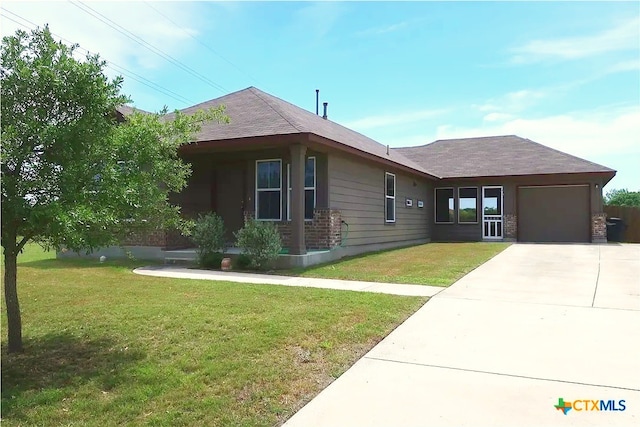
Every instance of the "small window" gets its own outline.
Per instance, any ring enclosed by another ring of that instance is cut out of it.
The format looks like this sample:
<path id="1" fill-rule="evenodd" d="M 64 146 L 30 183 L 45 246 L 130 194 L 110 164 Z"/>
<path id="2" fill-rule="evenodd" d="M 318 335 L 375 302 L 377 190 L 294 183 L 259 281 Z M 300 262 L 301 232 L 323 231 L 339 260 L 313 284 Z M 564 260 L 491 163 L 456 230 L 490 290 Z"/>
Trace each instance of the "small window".
<path id="1" fill-rule="evenodd" d="M 256 161 L 256 219 L 261 220 L 281 220 L 282 193 L 281 190 L 282 185 L 281 168 L 281 159 L 274 160 L 260 160 Z"/>
<path id="2" fill-rule="evenodd" d="M 395 196 L 396 191 L 395 184 L 396 177 L 394 174 L 386 172 L 385 175 L 385 222 L 389 223 L 393 223 L 396 219 Z"/>
<path id="3" fill-rule="evenodd" d="M 435 188 L 435 223 L 453 223 L 455 218 L 454 197 L 454 192 L 453 188 Z"/>
<path id="4" fill-rule="evenodd" d="M 478 189 L 474 187 L 470 187 L 466 188 L 458 188 L 458 223 L 478 223 L 477 207 Z"/>
<path id="5" fill-rule="evenodd" d="M 313 213 L 316 206 L 316 157 L 310 157 L 306 159 L 305 168 L 304 186 L 305 198 L 304 202 L 305 220 L 313 220 Z M 287 203 L 287 219 L 291 221 L 291 208 L 290 210 L 292 189 L 291 182 L 291 165 L 287 163 L 287 180 L 288 184 Z"/>

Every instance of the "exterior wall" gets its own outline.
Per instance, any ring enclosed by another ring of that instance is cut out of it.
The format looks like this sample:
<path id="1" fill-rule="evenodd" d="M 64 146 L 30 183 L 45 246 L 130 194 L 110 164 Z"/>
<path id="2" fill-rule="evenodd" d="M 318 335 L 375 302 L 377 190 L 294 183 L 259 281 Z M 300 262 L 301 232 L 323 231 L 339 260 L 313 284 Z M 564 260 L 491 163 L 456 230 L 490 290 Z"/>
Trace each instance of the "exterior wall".
<path id="1" fill-rule="evenodd" d="M 583 184 L 589 184 L 590 188 L 591 232 L 593 242 L 602 242 L 606 237 L 606 226 L 603 232 L 600 219 L 603 212 L 602 188 L 603 178 L 595 174 L 561 174 L 553 175 L 478 178 L 460 179 L 445 179 L 436 183 L 434 187 L 453 187 L 456 198 L 456 216 L 457 214 L 457 187 L 478 187 L 479 191 L 478 206 L 479 220 L 481 221 L 482 186 L 499 185 L 503 186 L 503 231 L 505 240 L 517 241 L 518 231 L 518 192 L 520 186 Z M 482 224 L 459 224 L 456 217 L 454 224 L 433 224 L 433 240 L 442 241 L 459 241 L 464 240 L 477 241 L 482 240 Z M 434 196 L 432 193 L 430 201 L 433 205 Z"/>
<path id="2" fill-rule="evenodd" d="M 341 212 L 337 210 L 322 208 L 314 210 L 314 219 L 311 221 L 305 221 L 305 243 L 308 250 L 312 249 L 319 250 L 335 248 L 341 244 L 342 231 L 341 228 Z M 291 234 L 291 221 L 280 221 L 274 223 L 278 229 L 282 240 L 283 247 L 287 248 L 290 244 Z M 254 211 L 246 211 L 244 215 L 245 221 L 256 216 Z"/>
<path id="3" fill-rule="evenodd" d="M 431 192 L 431 183 L 425 178 L 414 176 L 354 157 L 331 152 L 328 159 L 329 199 L 330 208 L 341 211 L 343 221 L 348 225 L 348 235 L 342 245 L 349 247 L 364 245 L 383 245 L 389 243 L 400 243 L 419 240 L 428 241 L 430 237 L 430 223 L 433 210 L 432 198 L 428 196 Z M 396 177 L 396 223 L 385 223 L 385 172 L 395 173 Z M 405 198 L 412 198 L 413 207 L 405 207 Z M 424 202 L 424 208 L 418 208 L 418 199 Z"/>
<path id="4" fill-rule="evenodd" d="M 166 238 L 164 230 L 155 230 L 146 232 L 133 233 L 125 238 L 121 243 L 121 245 L 126 246 L 144 246 L 157 247 L 164 248 L 166 244 Z"/>

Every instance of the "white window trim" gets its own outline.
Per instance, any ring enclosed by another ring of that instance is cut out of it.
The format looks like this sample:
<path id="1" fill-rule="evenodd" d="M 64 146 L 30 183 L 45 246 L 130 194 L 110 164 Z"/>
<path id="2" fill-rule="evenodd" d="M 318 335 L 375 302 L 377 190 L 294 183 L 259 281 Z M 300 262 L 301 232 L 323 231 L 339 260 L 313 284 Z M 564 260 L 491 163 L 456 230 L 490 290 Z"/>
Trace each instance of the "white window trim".
<path id="1" fill-rule="evenodd" d="M 392 173 L 386 172 L 385 171 L 384 190 L 385 200 L 384 209 L 384 213 L 385 223 L 396 223 L 396 175 Z M 393 219 L 389 220 L 387 217 L 387 199 L 393 199 Z M 388 196 L 387 181 L 387 176 L 393 176 L 393 196 Z"/>
<path id="2" fill-rule="evenodd" d="M 458 223 L 461 224 L 477 224 L 480 222 L 479 219 L 478 205 L 479 195 L 479 187 L 469 186 L 467 187 L 458 187 L 458 207 L 457 211 Z M 461 213 L 460 204 L 460 190 L 465 189 L 471 189 L 469 188 L 477 190 L 476 191 L 476 221 L 474 222 L 464 221 L 464 222 L 460 220 L 460 211 Z"/>
<path id="3" fill-rule="evenodd" d="M 278 158 L 273 159 L 266 159 L 256 160 L 255 169 L 255 219 L 261 221 L 270 221 L 275 222 L 282 221 L 282 159 Z M 268 191 L 277 191 L 280 193 L 279 214 L 279 219 L 262 219 L 258 217 L 259 212 L 258 205 L 258 192 L 265 192 Z M 258 163 L 274 162 L 275 161 L 279 162 L 280 168 L 279 178 L 280 180 L 278 189 L 273 188 L 269 188 L 261 189 L 258 188 Z"/>
<path id="4" fill-rule="evenodd" d="M 456 210 L 455 201 L 455 194 L 454 187 L 437 187 L 439 188 L 434 188 L 434 223 L 437 224 L 452 224 L 456 223 L 454 221 L 440 222 L 437 219 L 437 190 L 445 190 L 447 189 L 452 190 L 452 195 L 454 202 L 454 211 Z M 455 219 L 455 214 L 454 217 Z"/>
<path id="5" fill-rule="evenodd" d="M 313 160 L 314 170 L 314 180 L 313 187 L 309 187 L 305 186 L 304 191 L 310 190 L 314 190 L 314 202 L 313 207 L 315 211 L 317 200 L 317 164 L 315 156 L 309 156 L 305 161 L 305 169 L 306 167 L 306 160 Z M 287 199 L 287 220 L 291 222 L 291 210 L 290 205 L 292 188 L 291 183 L 291 164 L 287 162 L 287 182 L 288 186 Z M 313 221 L 313 217 L 309 219 L 305 218 L 305 221 Z"/>

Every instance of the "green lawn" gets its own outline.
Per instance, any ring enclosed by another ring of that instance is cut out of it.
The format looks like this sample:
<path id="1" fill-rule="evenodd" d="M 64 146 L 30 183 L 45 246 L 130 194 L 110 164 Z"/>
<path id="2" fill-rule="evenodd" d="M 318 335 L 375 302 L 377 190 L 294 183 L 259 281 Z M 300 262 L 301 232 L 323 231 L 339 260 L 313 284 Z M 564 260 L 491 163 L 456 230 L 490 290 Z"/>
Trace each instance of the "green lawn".
<path id="1" fill-rule="evenodd" d="M 307 277 L 414 284 L 441 286 L 448 286 L 475 268 L 493 257 L 508 247 L 509 243 L 472 242 L 470 243 L 431 243 L 422 245 L 367 254 L 343 259 L 332 263 L 300 269 L 293 269 L 277 273 Z"/>
<path id="2" fill-rule="evenodd" d="M 30 425 L 98 426 L 127 425 L 189 426 L 274 426 L 284 421 L 426 301 L 421 298 L 317 289 L 156 278 L 134 275 L 130 270 L 136 263 L 129 261 L 99 263 L 94 260 L 56 260 L 32 245 L 19 257 L 18 288 L 23 316 L 25 354 L 11 355 L 6 354 L 6 321 L 4 299 L 2 305 L 2 423 L 7 426 Z"/>

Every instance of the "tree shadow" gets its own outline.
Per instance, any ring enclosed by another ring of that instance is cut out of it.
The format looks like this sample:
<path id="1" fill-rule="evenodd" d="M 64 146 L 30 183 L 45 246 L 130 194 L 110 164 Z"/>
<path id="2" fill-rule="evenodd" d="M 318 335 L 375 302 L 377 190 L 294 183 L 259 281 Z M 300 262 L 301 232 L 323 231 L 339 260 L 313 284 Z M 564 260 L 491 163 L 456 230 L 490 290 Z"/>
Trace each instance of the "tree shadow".
<path id="1" fill-rule="evenodd" d="M 123 348 L 114 340 L 109 338 L 86 339 L 62 333 L 24 340 L 24 353 L 7 354 L 6 343 L 3 342 L 1 351 L 2 359 L 1 371 L 2 375 L 2 418 L 20 418 L 24 416 L 20 398 L 23 394 L 33 391 L 59 389 L 71 386 L 77 386 L 92 380 L 97 381 L 105 392 L 130 379 L 127 367 L 145 358 L 145 353 L 137 349 Z"/>
<path id="2" fill-rule="evenodd" d="M 100 268 L 111 267 L 132 269 L 143 266 L 161 264 L 161 262 L 156 260 L 122 259 L 114 259 L 101 263 L 95 259 L 79 258 L 63 258 L 61 259 L 50 259 L 24 262 L 18 263 L 18 267 L 25 267 L 46 270 L 50 270 L 76 268 Z"/>

